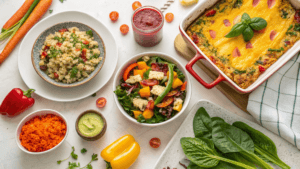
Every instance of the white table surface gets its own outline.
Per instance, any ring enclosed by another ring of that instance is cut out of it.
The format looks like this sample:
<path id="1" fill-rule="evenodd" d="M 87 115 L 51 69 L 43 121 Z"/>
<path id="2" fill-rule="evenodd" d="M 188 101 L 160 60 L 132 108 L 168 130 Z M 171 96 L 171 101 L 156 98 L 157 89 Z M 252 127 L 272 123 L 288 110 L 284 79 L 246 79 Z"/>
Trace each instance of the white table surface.
<path id="1" fill-rule="evenodd" d="M 71 151 L 71 146 L 75 146 L 76 152 L 79 156 L 77 161 L 83 166 L 91 159 L 91 154 L 96 153 L 99 155 L 102 149 L 118 138 L 126 134 L 130 134 L 134 136 L 141 146 L 141 152 L 137 161 L 132 165 L 131 169 L 149 169 L 153 168 L 156 161 L 194 104 L 201 99 L 207 99 L 249 120 L 254 121 L 252 117 L 238 108 L 220 92 L 216 89 L 207 90 L 192 77 L 192 97 L 187 109 L 181 116 L 170 124 L 155 128 L 145 127 L 141 127 L 130 122 L 122 115 L 116 106 L 113 98 L 112 77 L 106 86 L 97 92 L 97 96 L 69 103 L 62 103 L 47 100 L 37 95 L 32 96 L 36 99 L 35 105 L 31 108 L 17 117 L 11 118 L 0 116 L 0 169 L 38 169 L 67 168 L 67 164 L 71 159 L 58 165 L 56 161 L 68 157 Z M 126 60 L 132 56 L 142 52 L 153 51 L 163 52 L 175 57 L 186 65 L 186 60 L 176 53 L 173 42 L 177 34 L 179 34 L 179 24 L 185 14 L 190 11 L 192 7 L 182 7 L 177 0 L 165 11 L 174 13 L 175 17 L 173 23 L 165 23 L 163 40 L 157 46 L 150 48 L 145 48 L 138 45 L 133 38 L 132 27 L 126 36 L 121 35 L 119 28 L 121 24 L 126 24 L 130 25 L 131 14 L 133 13 L 131 5 L 134 0 L 68 0 L 62 3 L 58 0 L 53 0 L 52 6 L 53 14 L 63 11 L 76 10 L 85 11 L 100 20 L 107 25 L 112 32 L 117 42 L 119 51 L 119 58 L 117 68 Z M 54 109 L 62 113 L 67 117 L 70 126 L 70 131 L 66 141 L 57 149 L 50 153 L 44 155 L 36 156 L 29 155 L 21 151 L 17 146 L 15 140 L 15 131 L 18 124 L 21 119 L 32 111 L 46 109 Z M 75 130 L 75 121 L 78 115 L 88 109 L 95 109 L 100 111 L 105 117 L 108 123 L 108 127 L 106 133 L 100 140 L 92 142 L 85 141 L 78 136 Z M 17 63 L 19 44 L 13 52 L 0 67 L 0 103 L 11 89 L 16 88 L 28 89 L 20 76 Z M 24 0 L 0 0 L 0 27 L 6 22 L 22 4 Z M 150 5 L 158 7 L 162 7 L 166 0 L 139 0 L 144 5 Z M 149 146 L 149 140 L 154 137 L 159 137 L 162 143 L 158 149 L 154 149 Z M 106 107 L 100 110 L 96 106 L 95 102 L 98 97 L 104 97 L 108 100 Z M 115 10 L 118 11 L 120 16 L 116 23 L 112 23 L 108 16 L 110 12 Z M 105 163 L 100 156 L 98 161 L 92 163 L 94 168 L 105 168 Z M 200 69 L 196 67 L 196 70 L 204 80 L 210 81 L 210 78 Z M 85 148 L 89 151 L 83 155 L 79 152 L 81 148 Z M 51 15 L 48 11 L 44 17 Z"/>

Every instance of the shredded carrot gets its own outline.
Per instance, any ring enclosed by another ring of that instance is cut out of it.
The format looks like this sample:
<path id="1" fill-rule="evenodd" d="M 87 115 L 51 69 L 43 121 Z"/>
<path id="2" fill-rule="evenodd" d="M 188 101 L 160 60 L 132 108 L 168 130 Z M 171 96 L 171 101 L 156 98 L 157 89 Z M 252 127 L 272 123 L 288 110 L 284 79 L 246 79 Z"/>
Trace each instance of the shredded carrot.
<path id="1" fill-rule="evenodd" d="M 48 150 L 54 147 L 62 141 L 66 134 L 66 125 L 62 118 L 59 117 L 55 115 L 49 114 L 48 114 L 44 116 L 37 116 L 25 123 L 21 130 L 20 137 L 21 145 L 29 151 L 34 152 L 40 152 Z"/>

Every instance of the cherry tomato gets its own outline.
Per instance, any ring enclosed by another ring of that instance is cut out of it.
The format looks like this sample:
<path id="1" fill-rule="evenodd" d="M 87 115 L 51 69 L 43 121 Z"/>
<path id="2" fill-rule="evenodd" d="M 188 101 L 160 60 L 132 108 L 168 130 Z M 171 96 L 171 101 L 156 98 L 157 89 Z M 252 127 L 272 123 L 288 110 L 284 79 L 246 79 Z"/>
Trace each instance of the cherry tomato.
<path id="1" fill-rule="evenodd" d="M 82 41 L 84 42 L 82 43 L 86 45 L 89 44 L 89 41 L 85 40 L 86 41 Z"/>
<path id="2" fill-rule="evenodd" d="M 160 147 L 161 143 L 161 142 L 159 138 L 152 138 L 149 142 L 149 143 L 152 148 L 156 148 Z"/>
<path id="3" fill-rule="evenodd" d="M 110 19 L 115 22 L 116 21 L 117 21 L 119 17 L 119 13 L 116 11 L 112 11 L 109 15 Z"/>
<path id="4" fill-rule="evenodd" d="M 150 100 L 147 105 L 146 108 L 146 109 L 153 110 L 154 108 L 154 101 L 152 100 Z"/>
<path id="5" fill-rule="evenodd" d="M 56 45 L 60 47 L 61 47 L 62 43 L 58 42 Z"/>
<path id="6" fill-rule="evenodd" d="M 42 56 L 47 56 L 49 54 L 45 51 L 43 51 L 42 54 Z"/>
<path id="7" fill-rule="evenodd" d="M 294 18 L 299 24 L 300 22 L 300 10 L 297 10 L 294 16 Z"/>
<path id="8" fill-rule="evenodd" d="M 165 16 L 165 20 L 170 23 L 171 22 L 172 22 L 174 18 L 174 14 L 172 13 L 167 13 Z"/>
<path id="9" fill-rule="evenodd" d="M 174 90 L 170 92 L 165 96 L 170 97 L 171 97 L 177 94 L 178 92 L 178 90 Z"/>
<path id="10" fill-rule="evenodd" d="M 54 73 L 54 78 L 57 79 L 59 78 L 59 76 L 55 71 Z"/>
<path id="11" fill-rule="evenodd" d="M 81 57 L 85 63 L 86 60 L 87 61 L 86 55 L 86 51 L 88 51 L 84 48 L 85 49 L 82 49 Z"/>
<path id="12" fill-rule="evenodd" d="M 76 49 L 76 51 L 80 51 L 82 49 Z"/>
<path id="13" fill-rule="evenodd" d="M 124 24 L 120 26 L 120 30 L 123 35 L 125 35 L 129 32 L 129 28 L 128 25 Z"/>
<path id="14" fill-rule="evenodd" d="M 44 71 L 48 70 L 47 69 L 47 66 L 46 65 L 42 65 L 41 67 L 40 65 L 40 69 Z"/>
<path id="15" fill-rule="evenodd" d="M 259 70 L 262 74 L 265 70 L 265 68 L 261 66 L 259 66 Z"/>
<path id="16" fill-rule="evenodd" d="M 214 16 L 216 12 L 216 10 L 212 9 L 205 14 L 207 17 Z"/>
<path id="17" fill-rule="evenodd" d="M 96 102 L 96 106 L 99 108 L 103 108 L 106 104 L 107 100 L 103 97 L 99 97 L 101 98 L 98 98 Z"/>
<path id="18" fill-rule="evenodd" d="M 156 105 L 157 107 L 162 108 L 166 107 L 172 104 L 174 100 L 174 98 L 172 97 L 170 97 L 165 99 L 164 98 L 163 102 Z"/>
<path id="19" fill-rule="evenodd" d="M 69 30 L 65 28 L 64 28 L 62 29 L 60 29 L 59 32 L 65 32 Z"/>
<path id="20" fill-rule="evenodd" d="M 138 1 L 135 1 L 132 5 L 132 8 L 134 11 L 143 5 Z"/>
<path id="21" fill-rule="evenodd" d="M 151 79 L 148 79 L 141 81 L 141 84 L 145 86 L 152 86 L 160 84 L 159 83 L 159 81 L 157 80 Z"/>
<path id="22" fill-rule="evenodd" d="M 186 89 L 187 81 L 185 81 L 181 87 L 181 91 L 185 91 Z"/>

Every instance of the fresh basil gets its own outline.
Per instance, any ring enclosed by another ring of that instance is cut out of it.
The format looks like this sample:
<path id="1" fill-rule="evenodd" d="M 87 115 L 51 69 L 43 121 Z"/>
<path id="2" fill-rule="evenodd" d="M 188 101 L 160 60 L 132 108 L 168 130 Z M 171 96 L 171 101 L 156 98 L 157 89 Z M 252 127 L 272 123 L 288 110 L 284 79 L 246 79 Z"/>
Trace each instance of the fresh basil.
<path id="1" fill-rule="evenodd" d="M 232 28 L 230 32 L 226 35 L 224 36 L 227 38 L 237 37 L 237 36 L 241 35 L 246 28 L 248 26 L 244 23 L 242 22 L 238 22 L 240 23 L 235 24 Z"/>
<path id="2" fill-rule="evenodd" d="M 251 23 L 251 19 L 249 15 L 246 13 L 245 13 L 242 15 L 241 22 L 244 22 L 246 24 L 250 24 Z"/>
<path id="3" fill-rule="evenodd" d="M 251 18 L 251 23 L 249 25 L 253 30 L 257 30 L 258 31 L 264 29 L 267 25 L 267 21 L 262 18 L 258 17 L 253 17 L 255 18 Z"/>
<path id="4" fill-rule="evenodd" d="M 248 27 L 243 31 L 242 35 L 243 34 L 244 41 L 247 42 L 251 40 L 254 35 L 254 33 L 252 29 L 251 30 L 250 26 L 246 26 Z"/>
<path id="5" fill-rule="evenodd" d="M 238 122 L 233 123 L 233 127 L 234 126 L 242 130 L 248 134 L 250 134 L 249 135 L 253 141 L 255 146 L 255 152 L 259 154 L 265 158 L 267 160 L 275 164 L 284 169 L 290 169 L 290 167 L 286 164 L 280 160 L 277 154 L 277 150 L 276 146 L 272 140 L 268 137 L 259 131 L 254 129 L 246 124 L 242 122 L 238 121 Z"/>

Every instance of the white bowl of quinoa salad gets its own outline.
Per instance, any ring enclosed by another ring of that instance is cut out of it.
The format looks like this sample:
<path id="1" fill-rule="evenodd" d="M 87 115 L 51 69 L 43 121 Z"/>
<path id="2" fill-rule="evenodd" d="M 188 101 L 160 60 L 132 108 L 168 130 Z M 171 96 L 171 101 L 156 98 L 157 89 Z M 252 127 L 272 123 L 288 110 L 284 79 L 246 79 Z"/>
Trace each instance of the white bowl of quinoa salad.
<path id="1" fill-rule="evenodd" d="M 104 43 L 99 35 L 91 28 L 81 23 L 75 22 L 63 22 L 65 23 L 60 23 L 49 28 L 38 37 L 32 49 L 32 63 L 37 73 L 46 81 L 56 86 L 63 87 L 73 87 L 81 85 L 89 81 L 94 77 L 95 77 L 102 67 L 104 63 L 105 55 L 105 48 Z"/>

